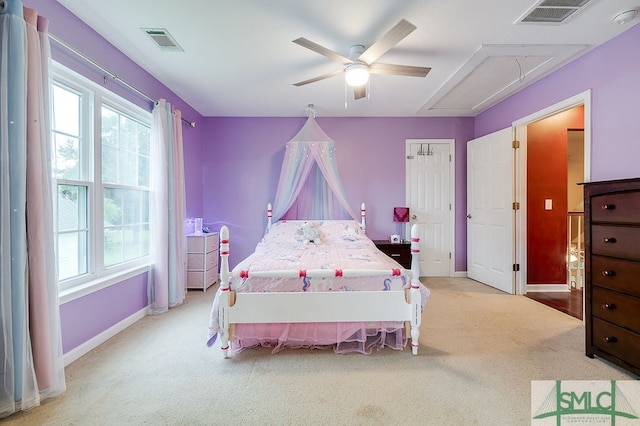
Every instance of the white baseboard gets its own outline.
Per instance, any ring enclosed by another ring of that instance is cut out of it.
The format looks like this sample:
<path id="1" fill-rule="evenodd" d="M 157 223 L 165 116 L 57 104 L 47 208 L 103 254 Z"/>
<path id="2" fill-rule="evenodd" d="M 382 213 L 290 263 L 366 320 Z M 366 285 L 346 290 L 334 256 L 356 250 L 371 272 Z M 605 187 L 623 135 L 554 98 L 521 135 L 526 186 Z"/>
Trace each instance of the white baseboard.
<path id="1" fill-rule="evenodd" d="M 454 278 L 467 278 L 467 271 L 455 271 L 453 275 Z"/>
<path id="2" fill-rule="evenodd" d="M 65 366 L 67 366 L 79 358 L 106 341 L 147 315 L 148 307 L 145 307 L 106 330 L 66 353 L 63 356 Z"/>
<path id="3" fill-rule="evenodd" d="M 570 290 L 566 284 L 526 284 L 526 293 L 533 292 L 567 292 Z"/>

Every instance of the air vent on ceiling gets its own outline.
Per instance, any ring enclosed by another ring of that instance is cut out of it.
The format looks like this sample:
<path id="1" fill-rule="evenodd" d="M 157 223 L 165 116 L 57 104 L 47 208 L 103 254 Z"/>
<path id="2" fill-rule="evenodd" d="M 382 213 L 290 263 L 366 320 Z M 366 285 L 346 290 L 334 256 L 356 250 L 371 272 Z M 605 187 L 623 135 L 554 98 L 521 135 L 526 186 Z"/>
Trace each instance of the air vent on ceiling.
<path id="1" fill-rule="evenodd" d="M 514 23 L 535 24 L 559 24 L 563 23 L 580 11 L 593 0 L 540 0 Z"/>
<path id="2" fill-rule="evenodd" d="M 169 32 L 164 28 L 140 28 L 146 35 L 150 37 L 161 50 L 168 51 L 180 52 L 184 51 Z"/>

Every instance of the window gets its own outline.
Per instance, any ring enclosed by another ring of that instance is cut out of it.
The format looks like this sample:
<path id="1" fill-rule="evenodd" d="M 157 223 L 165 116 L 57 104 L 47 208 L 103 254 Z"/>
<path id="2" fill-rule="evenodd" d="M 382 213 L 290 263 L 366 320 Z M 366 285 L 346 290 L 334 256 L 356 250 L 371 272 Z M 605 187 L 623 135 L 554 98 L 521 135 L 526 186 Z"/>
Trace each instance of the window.
<path id="1" fill-rule="evenodd" d="M 67 289 L 147 262 L 150 248 L 149 235 L 150 131 L 151 113 L 133 105 L 61 66 L 55 65 L 52 82 L 52 166 L 56 187 L 54 215 L 57 262 L 60 288 Z"/>

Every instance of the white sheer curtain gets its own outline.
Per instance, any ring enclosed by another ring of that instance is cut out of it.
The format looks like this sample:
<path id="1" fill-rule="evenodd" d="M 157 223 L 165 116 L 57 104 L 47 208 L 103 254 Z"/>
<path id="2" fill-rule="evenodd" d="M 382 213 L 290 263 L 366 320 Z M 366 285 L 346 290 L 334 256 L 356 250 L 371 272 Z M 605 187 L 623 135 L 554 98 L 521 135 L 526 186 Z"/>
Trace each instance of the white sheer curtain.
<path id="1" fill-rule="evenodd" d="M 177 110 L 173 111 L 170 103 L 161 98 L 153 109 L 153 122 L 151 131 L 152 157 L 152 167 L 151 238 L 152 250 L 154 250 L 154 263 L 149 275 L 149 309 L 151 314 L 163 313 L 171 307 L 181 304 L 185 298 L 186 290 L 186 238 L 184 230 L 184 221 L 186 213 L 181 112 Z"/>
<path id="2" fill-rule="evenodd" d="M 39 405 L 42 398 L 53 396 L 65 390 L 53 233 L 52 185 L 50 164 L 51 158 L 49 106 L 49 46 L 46 31 L 47 21 L 33 9 L 23 8 L 21 0 L 0 0 L 0 173 L 1 177 L 0 206 L 0 353 L 2 360 L 0 375 L 0 417 Z"/>
<path id="3" fill-rule="evenodd" d="M 346 219 L 350 217 L 356 221 L 358 218 L 347 202 L 338 171 L 335 156 L 335 144 L 322 130 L 310 115 L 303 127 L 294 138 L 287 143 L 273 209 L 273 220 L 286 219 Z"/>

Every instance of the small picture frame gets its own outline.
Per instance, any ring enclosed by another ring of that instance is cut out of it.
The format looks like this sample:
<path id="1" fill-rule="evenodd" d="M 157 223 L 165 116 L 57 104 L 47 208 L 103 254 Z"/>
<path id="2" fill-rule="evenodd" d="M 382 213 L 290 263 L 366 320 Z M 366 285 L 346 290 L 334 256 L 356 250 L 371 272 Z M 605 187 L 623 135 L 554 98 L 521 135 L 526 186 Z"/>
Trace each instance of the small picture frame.
<path id="1" fill-rule="evenodd" d="M 393 244 L 400 244 L 401 240 L 399 235 L 398 235 L 395 234 L 390 236 L 390 242 Z"/>

